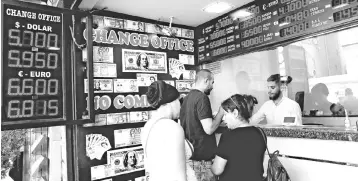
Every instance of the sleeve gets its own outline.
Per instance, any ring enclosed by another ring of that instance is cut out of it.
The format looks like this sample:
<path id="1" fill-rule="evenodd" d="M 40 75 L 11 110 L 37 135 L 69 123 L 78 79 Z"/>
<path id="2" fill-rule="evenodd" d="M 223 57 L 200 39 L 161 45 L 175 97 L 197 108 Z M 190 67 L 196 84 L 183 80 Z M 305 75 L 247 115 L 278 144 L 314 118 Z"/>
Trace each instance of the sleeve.
<path id="1" fill-rule="evenodd" d="M 266 117 L 265 114 L 265 107 L 266 103 L 264 103 L 258 111 L 258 112 L 255 113 L 250 119 L 250 124 L 257 124 L 261 122 Z"/>
<path id="2" fill-rule="evenodd" d="M 229 150 L 231 150 L 230 147 L 229 135 L 226 134 L 228 133 L 223 133 L 220 139 L 216 153 L 216 155 L 224 159 L 228 160 L 229 154 Z"/>
<path id="3" fill-rule="evenodd" d="M 295 114 L 297 115 L 296 125 L 302 125 L 302 112 L 300 107 L 298 103 L 294 102 L 296 103 L 294 107 Z"/>
<path id="4" fill-rule="evenodd" d="M 206 96 L 202 96 L 199 100 L 197 104 L 196 109 L 199 120 L 202 120 L 208 118 L 212 118 L 212 111 L 210 101 L 208 97 Z"/>

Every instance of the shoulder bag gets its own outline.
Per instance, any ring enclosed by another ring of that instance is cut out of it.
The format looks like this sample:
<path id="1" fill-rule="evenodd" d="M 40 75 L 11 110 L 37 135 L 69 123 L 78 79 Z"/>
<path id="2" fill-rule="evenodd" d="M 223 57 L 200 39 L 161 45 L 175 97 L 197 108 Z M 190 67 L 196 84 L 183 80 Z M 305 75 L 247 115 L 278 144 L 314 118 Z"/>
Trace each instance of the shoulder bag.
<path id="1" fill-rule="evenodd" d="M 267 177 L 263 179 L 266 181 L 291 181 L 291 180 L 286 170 L 278 158 L 279 152 L 278 150 L 271 154 L 270 153 L 267 146 L 267 140 L 264 131 L 260 128 L 258 128 L 262 135 L 266 145 L 266 149 L 269 156 L 267 171 Z"/>

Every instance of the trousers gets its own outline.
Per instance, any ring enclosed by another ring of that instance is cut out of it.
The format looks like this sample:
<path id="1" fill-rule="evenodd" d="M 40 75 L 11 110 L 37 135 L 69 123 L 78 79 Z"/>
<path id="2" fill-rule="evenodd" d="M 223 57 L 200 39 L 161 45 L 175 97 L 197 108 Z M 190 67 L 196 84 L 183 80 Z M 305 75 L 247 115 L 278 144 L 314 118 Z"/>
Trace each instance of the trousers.
<path id="1" fill-rule="evenodd" d="M 194 170 L 196 177 L 198 181 L 217 181 L 217 180 L 216 176 L 212 173 L 211 169 L 212 163 L 212 161 L 199 161 L 189 160 L 189 164 L 192 169 Z"/>

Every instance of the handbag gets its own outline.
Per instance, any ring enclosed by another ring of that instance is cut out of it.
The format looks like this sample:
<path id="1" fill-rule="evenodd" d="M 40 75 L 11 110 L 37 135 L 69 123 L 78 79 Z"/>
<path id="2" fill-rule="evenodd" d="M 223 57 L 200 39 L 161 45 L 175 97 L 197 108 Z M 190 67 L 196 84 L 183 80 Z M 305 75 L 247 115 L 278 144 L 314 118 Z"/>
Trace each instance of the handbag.
<path id="1" fill-rule="evenodd" d="M 265 134 L 261 128 L 258 128 L 260 131 L 264 139 L 266 145 L 266 149 L 269 156 L 267 171 L 267 175 L 266 178 L 263 179 L 266 181 L 291 181 L 291 180 L 287 172 L 287 171 L 279 160 L 278 158 L 279 154 L 279 152 L 277 149 L 274 153 L 270 154 L 270 153 L 267 146 L 267 140 Z"/>

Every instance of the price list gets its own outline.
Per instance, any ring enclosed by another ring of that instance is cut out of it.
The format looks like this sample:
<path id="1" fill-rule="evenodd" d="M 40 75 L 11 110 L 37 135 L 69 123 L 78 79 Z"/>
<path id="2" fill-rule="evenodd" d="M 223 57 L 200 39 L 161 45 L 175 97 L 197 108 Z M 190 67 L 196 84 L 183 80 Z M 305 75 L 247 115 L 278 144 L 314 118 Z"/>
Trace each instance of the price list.
<path id="1" fill-rule="evenodd" d="M 358 0 L 283 0 L 261 1 L 258 0 L 243 7 L 230 12 L 218 18 L 205 23 L 199 27 L 197 32 L 198 36 L 198 56 L 199 62 L 203 62 L 248 52 L 271 44 L 275 44 L 306 35 L 315 33 L 350 23 L 358 19 Z M 226 30 L 234 30 L 231 33 Z M 217 26 L 222 24 L 227 26 Z M 242 12 L 247 13 L 244 16 Z"/>
<path id="2" fill-rule="evenodd" d="M 62 43 L 62 14 L 20 7 L 12 5 L 3 4 L 3 14 L 4 18 L 2 30 L 3 32 L 2 79 L 3 84 L 2 89 L 2 95 L 3 99 L 2 106 L 3 111 L 2 122 L 8 122 L 28 120 L 63 118 L 63 84 L 62 73 L 63 69 L 62 62 L 62 53 L 61 49 Z"/>
<path id="3" fill-rule="evenodd" d="M 198 46 L 199 60 L 204 60 L 206 56 L 207 57 L 211 57 L 218 56 L 222 54 L 235 50 L 235 38 L 234 29 L 235 31 L 234 20 L 229 16 L 225 16 L 220 19 L 214 24 L 209 26 L 202 30 L 202 36 L 197 40 L 198 42 Z"/>

